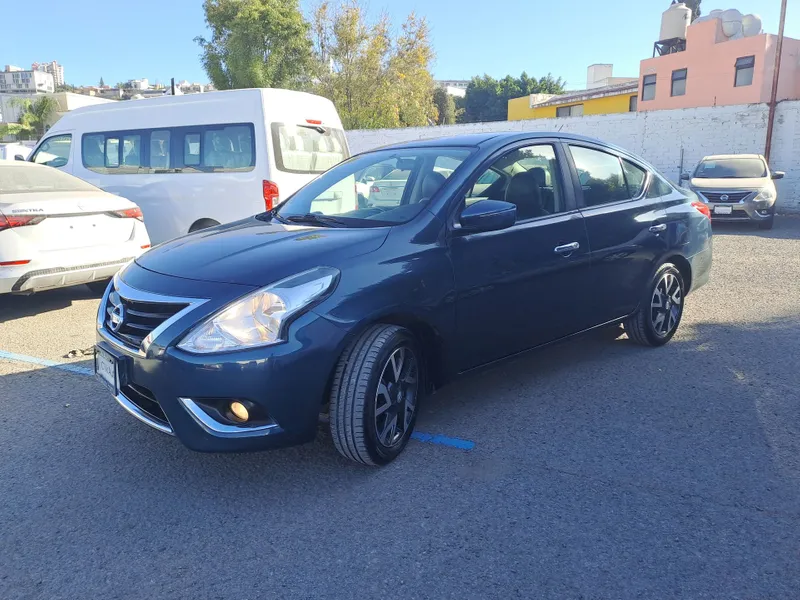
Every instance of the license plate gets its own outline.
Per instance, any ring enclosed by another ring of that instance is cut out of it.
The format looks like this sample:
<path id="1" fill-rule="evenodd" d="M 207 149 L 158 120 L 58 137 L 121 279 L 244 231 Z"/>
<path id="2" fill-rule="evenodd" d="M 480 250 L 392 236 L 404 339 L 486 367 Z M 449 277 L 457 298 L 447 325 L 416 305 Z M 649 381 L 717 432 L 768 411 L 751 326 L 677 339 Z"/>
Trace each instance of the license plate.
<path id="1" fill-rule="evenodd" d="M 110 389 L 115 396 L 118 392 L 118 372 L 117 361 L 115 357 L 98 347 L 95 348 L 95 371 L 96 377 Z"/>
<path id="2" fill-rule="evenodd" d="M 729 215 L 732 214 L 732 210 L 733 210 L 731 206 L 715 206 L 714 211 L 715 214 L 725 215 Z"/>

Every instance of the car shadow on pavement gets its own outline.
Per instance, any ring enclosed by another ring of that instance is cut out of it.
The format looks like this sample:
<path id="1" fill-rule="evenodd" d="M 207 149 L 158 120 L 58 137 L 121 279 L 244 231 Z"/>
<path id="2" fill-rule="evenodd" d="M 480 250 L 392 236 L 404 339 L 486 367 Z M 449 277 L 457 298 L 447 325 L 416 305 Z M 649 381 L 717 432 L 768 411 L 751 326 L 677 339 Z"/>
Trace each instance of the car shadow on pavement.
<path id="1" fill-rule="evenodd" d="M 74 301 L 92 299 L 99 299 L 98 295 L 92 292 L 84 285 L 69 287 L 46 291 L 30 295 L 18 295 L 8 294 L 0 295 L 0 323 L 37 315 L 44 313 L 68 308 Z"/>
<path id="2" fill-rule="evenodd" d="M 758 237 L 770 239 L 800 239 L 800 216 L 796 215 L 776 215 L 773 229 L 769 230 L 761 230 L 756 224 L 747 222 L 714 222 L 713 227 L 713 235 L 727 236 L 732 235 Z"/>

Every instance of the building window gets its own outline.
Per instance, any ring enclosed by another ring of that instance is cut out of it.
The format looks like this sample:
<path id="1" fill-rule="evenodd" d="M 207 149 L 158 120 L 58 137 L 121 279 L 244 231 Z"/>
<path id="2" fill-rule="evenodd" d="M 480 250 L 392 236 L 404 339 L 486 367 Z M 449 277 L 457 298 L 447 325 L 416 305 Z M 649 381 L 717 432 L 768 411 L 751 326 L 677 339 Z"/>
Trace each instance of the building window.
<path id="1" fill-rule="evenodd" d="M 556 112 L 556 117 L 557 117 L 583 116 L 583 104 L 578 104 L 569 106 L 557 107 Z"/>
<path id="2" fill-rule="evenodd" d="M 631 96 L 629 99 L 629 112 L 637 112 L 638 106 L 638 96 Z"/>
<path id="3" fill-rule="evenodd" d="M 685 95 L 686 89 L 687 69 L 683 69 L 672 71 L 671 88 L 671 96 L 680 96 Z"/>
<path id="4" fill-rule="evenodd" d="M 735 65 L 735 79 L 734 86 L 736 87 L 752 85 L 753 80 L 755 60 L 755 56 L 749 56 L 747 57 L 742 57 L 737 59 Z"/>
<path id="5" fill-rule="evenodd" d="M 651 75 L 645 75 L 643 79 L 642 92 L 642 101 L 654 100 L 656 93 L 656 74 Z"/>

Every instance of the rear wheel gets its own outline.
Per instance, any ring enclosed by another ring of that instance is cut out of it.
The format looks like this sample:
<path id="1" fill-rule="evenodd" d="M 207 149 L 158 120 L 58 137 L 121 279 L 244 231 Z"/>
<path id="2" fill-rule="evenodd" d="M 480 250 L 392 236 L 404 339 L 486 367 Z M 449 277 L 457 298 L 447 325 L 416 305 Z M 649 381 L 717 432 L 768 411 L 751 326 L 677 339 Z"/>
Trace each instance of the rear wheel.
<path id="1" fill-rule="evenodd" d="M 368 465 L 385 465 L 398 456 L 406 446 L 415 425 L 419 398 L 423 389 L 421 355 L 416 341 L 411 333 L 402 327 L 382 324 L 373 326 L 352 343 L 340 358 L 334 377 L 330 399 L 330 429 L 335 446 L 342 455 L 354 461 Z"/>
<path id="2" fill-rule="evenodd" d="M 667 343 L 674 335 L 681 321 L 684 304 L 685 291 L 683 278 L 677 267 L 671 263 L 665 263 L 660 267 L 651 281 L 643 298 L 638 311 L 624 322 L 624 327 L 629 339 L 638 344 L 652 346 L 660 346 Z"/>

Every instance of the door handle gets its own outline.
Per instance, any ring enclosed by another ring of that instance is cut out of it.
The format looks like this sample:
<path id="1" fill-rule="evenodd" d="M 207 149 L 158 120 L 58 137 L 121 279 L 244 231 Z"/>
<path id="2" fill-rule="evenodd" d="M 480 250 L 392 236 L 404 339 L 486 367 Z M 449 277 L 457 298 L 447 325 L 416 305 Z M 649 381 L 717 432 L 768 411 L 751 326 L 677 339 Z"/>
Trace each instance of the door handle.
<path id="1" fill-rule="evenodd" d="M 562 245 L 561 245 L 554 248 L 554 252 L 562 255 L 567 256 L 571 254 L 580 248 L 580 244 L 577 242 L 574 242 Z"/>
<path id="2" fill-rule="evenodd" d="M 667 229 L 667 225 L 662 223 L 663 224 L 660 224 L 654 225 L 649 228 L 649 231 L 653 233 L 659 233 L 664 231 Z"/>

